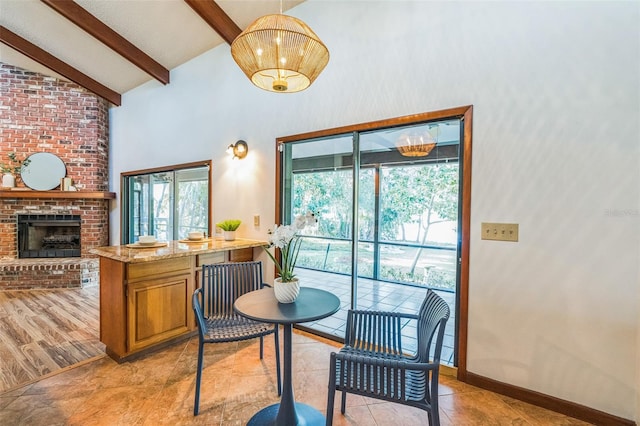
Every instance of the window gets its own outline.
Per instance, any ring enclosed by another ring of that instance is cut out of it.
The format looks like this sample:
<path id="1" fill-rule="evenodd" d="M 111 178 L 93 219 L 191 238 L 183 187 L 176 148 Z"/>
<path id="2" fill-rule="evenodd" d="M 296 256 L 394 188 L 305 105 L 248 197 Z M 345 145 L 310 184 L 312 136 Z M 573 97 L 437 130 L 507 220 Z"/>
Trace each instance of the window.
<path id="1" fill-rule="evenodd" d="M 184 239 L 190 231 L 201 231 L 209 234 L 211 229 L 210 215 L 211 162 L 205 161 L 145 170 L 122 173 L 122 244 L 136 242 L 140 235 L 153 235 L 161 241 Z"/>
<path id="2" fill-rule="evenodd" d="M 456 108 L 278 138 L 280 154 L 277 158 L 277 217 L 281 223 L 290 223 L 295 215 L 311 210 L 319 216 L 318 228 L 303 235 L 296 271 L 302 284 L 329 290 L 341 298 L 343 310 L 334 316 L 301 327 L 329 338 L 343 339 L 346 308 L 402 311 L 414 309 L 429 288 L 437 292 L 451 305 L 453 318 L 447 324 L 442 362 L 465 370 L 468 276 L 471 134 L 472 106 Z M 415 351 L 414 342 L 407 340 L 404 350 Z M 404 326 L 408 336 L 412 328 Z"/>

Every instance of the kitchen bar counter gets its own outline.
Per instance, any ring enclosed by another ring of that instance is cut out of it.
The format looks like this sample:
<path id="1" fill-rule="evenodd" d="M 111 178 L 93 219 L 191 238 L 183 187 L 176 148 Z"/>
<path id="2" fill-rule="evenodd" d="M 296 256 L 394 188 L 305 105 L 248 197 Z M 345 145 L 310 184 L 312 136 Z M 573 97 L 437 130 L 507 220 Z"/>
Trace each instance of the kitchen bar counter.
<path id="1" fill-rule="evenodd" d="M 214 239 L 197 243 L 172 241 L 161 247 L 115 246 L 93 248 L 90 252 L 100 257 L 100 340 L 105 344 L 107 354 L 120 363 L 194 335 L 197 331 L 191 302 L 192 294 L 199 285 L 202 265 L 216 263 L 253 260 L 255 250 L 267 245 L 266 241 L 239 239 L 232 241 Z"/>
<path id="2" fill-rule="evenodd" d="M 91 249 L 90 253 L 106 258 L 125 263 L 137 263 L 204 254 L 252 248 L 256 247 L 267 246 L 268 242 L 264 241 L 245 239 L 236 239 L 232 241 L 226 241 L 221 238 L 213 238 L 203 242 L 182 242 L 185 240 L 167 242 L 166 245 L 157 248 L 132 245 L 110 246 Z"/>

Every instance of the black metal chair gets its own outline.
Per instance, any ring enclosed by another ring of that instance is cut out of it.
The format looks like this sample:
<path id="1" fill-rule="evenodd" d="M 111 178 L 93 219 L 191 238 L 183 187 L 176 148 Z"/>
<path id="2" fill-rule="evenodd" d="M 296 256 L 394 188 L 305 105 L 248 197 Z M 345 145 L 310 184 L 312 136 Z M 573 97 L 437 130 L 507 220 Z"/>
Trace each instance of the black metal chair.
<path id="1" fill-rule="evenodd" d="M 430 426 L 440 425 L 438 406 L 438 386 L 439 366 L 445 327 L 451 311 L 446 302 L 434 292 L 429 290 L 417 315 L 391 312 L 352 310 L 348 311 L 345 345 L 338 353 L 330 353 L 330 372 L 326 424 L 332 426 L 335 390 L 342 391 L 341 412 L 345 413 L 347 393 L 351 393 L 417 407 L 427 411 Z M 417 349 L 415 355 L 408 356 L 403 351 L 401 331 L 408 319 L 417 321 Z"/>
<path id="2" fill-rule="evenodd" d="M 202 266 L 202 286 L 195 291 L 192 297 L 192 301 L 199 332 L 199 343 L 194 410 L 194 415 L 198 415 L 201 380 L 202 376 L 204 344 L 239 341 L 260 337 L 260 359 L 263 359 L 263 336 L 274 333 L 278 395 L 281 395 L 281 381 L 278 328 L 277 324 L 271 324 L 250 320 L 235 313 L 233 307 L 235 300 L 243 294 L 269 286 L 262 282 L 262 263 L 258 261 L 216 264 Z"/>

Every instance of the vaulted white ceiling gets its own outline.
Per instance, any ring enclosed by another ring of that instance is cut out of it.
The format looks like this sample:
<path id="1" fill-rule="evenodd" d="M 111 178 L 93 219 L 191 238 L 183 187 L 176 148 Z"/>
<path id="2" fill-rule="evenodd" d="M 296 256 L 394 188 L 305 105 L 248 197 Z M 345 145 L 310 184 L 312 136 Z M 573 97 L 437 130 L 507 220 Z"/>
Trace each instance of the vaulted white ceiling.
<path id="1" fill-rule="evenodd" d="M 20 51 L 5 41 L 15 36 L 36 46 L 76 70 L 119 94 L 126 92 L 154 78 L 54 9 L 50 4 L 71 2 L 69 0 L 0 0 L 0 23 L 3 32 L 0 45 L 0 61 L 33 71 L 70 80 L 49 66 L 45 66 Z M 188 0 L 75 0 L 75 4 L 113 30 L 165 69 L 170 70 L 191 59 L 227 41 L 191 7 Z M 228 18 L 241 30 L 245 28 L 259 16 L 280 12 L 280 0 L 209 0 L 190 0 L 202 7 L 219 7 Z M 303 0 L 287 0 L 282 2 L 283 11 L 298 5 Z"/>

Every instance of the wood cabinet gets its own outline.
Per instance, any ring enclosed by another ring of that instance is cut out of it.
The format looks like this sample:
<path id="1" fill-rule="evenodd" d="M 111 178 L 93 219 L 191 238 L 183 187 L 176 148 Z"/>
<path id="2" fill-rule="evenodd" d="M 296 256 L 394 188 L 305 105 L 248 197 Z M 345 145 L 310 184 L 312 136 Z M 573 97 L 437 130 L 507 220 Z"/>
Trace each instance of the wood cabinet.
<path id="1" fill-rule="evenodd" d="M 253 247 L 243 247 L 238 249 L 217 250 L 209 252 L 189 254 L 179 253 L 174 257 L 165 255 L 136 262 L 134 258 L 100 256 L 100 340 L 105 344 L 107 354 L 116 361 L 121 362 L 167 345 L 196 334 L 196 326 L 191 300 L 193 292 L 200 284 L 200 273 L 203 264 L 221 263 L 228 261 L 247 261 L 253 259 Z"/>
<path id="2" fill-rule="evenodd" d="M 194 290 L 194 282 L 192 270 L 193 257 L 185 257 L 131 265 L 127 266 L 127 334 L 128 350 L 132 352 L 163 341 L 186 333 L 193 329 L 193 312 L 191 308 L 190 298 Z"/>

